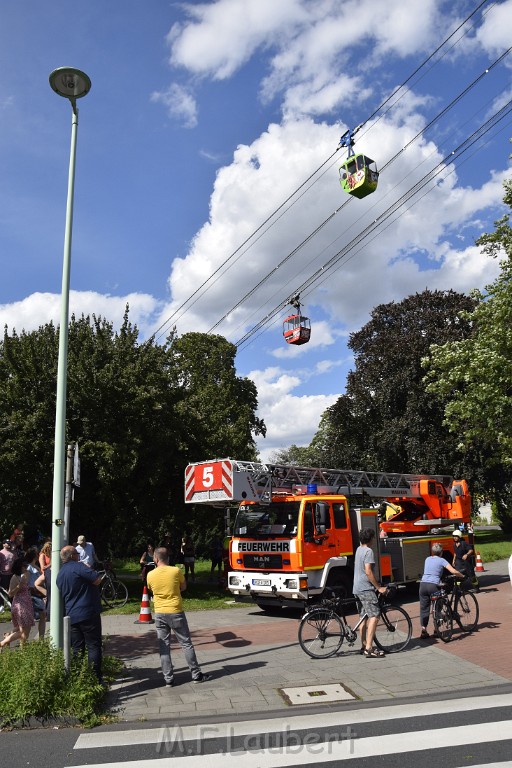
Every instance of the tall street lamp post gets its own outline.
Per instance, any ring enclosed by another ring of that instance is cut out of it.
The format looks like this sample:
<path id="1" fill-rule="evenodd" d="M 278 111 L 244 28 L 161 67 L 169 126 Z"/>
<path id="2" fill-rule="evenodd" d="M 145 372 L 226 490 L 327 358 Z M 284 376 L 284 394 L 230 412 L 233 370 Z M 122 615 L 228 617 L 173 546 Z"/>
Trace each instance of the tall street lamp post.
<path id="1" fill-rule="evenodd" d="M 50 86 L 56 93 L 70 101 L 72 109 L 72 127 L 64 244 L 59 335 L 59 345 L 57 375 L 55 432 L 52 516 L 51 603 L 50 633 L 53 643 L 58 647 L 62 647 L 63 642 L 62 621 L 62 603 L 60 594 L 56 586 L 56 580 L 60 567 L 60 550 L 63 544 L 64 492 L 64 481 L 66 446 L 65 440 L 67 377 L 69 298 L 71 251 L 74 187 L 78 113 L 75 100 L 86 95 L 91 87 L 91 81 L 85 73 L 75 68 L 62 67 L 53 71 L 49 77 Z"/>

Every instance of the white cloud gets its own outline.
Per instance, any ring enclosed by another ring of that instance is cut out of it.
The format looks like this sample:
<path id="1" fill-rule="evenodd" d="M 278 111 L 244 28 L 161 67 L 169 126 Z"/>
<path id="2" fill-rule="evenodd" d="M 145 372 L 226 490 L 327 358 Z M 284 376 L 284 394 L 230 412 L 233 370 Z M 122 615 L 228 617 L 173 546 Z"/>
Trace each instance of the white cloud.
<path id="1" fill-rule="evenodd" d="M 129 304 L 130 311 L 129 316 L 132 324 L 137 324 L 143 335 L 148 335 L 148 329 L 152 315 L 158 307 L 157 300 L 146 294 L 133 293 L 122 296 L 109 296 L 90 291 L 77 291 L 71 290 L 69 300 L 69 314 L 78 317 L 92 315 L 101 316 L 113 322 L 115 327 L 121 327 L 126 304 Z M 44 293 L 35 293 L 20 301 L 9 304 L 0 305 L 0 327 L 7 325 L 10 332 L 14 329 L 19 333 L 23 330 L 30 332 L 36 330 L 42 325 L 51 322 L 57 327 L 60 323 L 60 315 L 61 299 L 60 294 Z"/>
<path id="2" fill-rule="evenodd" d="M 322 360 L 315 364 L 315 374 L 321 375 L 331 371 L 342 364 L 342 361 L 338 360 Z"/>
<path id="3" fill-rule="evenodd" d="M 258 413 L 264 420 L 267 427 L 267 438 L 258 438 L 257 445 L 262 460 L 266 461 L 275 450 L 287 447 L 293 443 L 299 445 L 307 445 L 317 429 L 322 413 L 338 399 L 339 394 L 298 396 L 293 394 L 293 390 L 302 382 L 300 376 L 292 376 L 275 367 L 250 372 L 249 377 L 257 384 L 259 406 Z"/>
<path id="4" fill-rule="evenodd" d="M 284 115 L 327 114 L 342 104 L 361 103 L 372 91 L 371 86 L 363 87 L 361 74 L 374 68 L 382 78 L 382 56 L 404 57 L 428 49 L 438 37 L 439 0 L 409 0 L 406 11 L 402 0 L 389 0 L 385 3 L 377 3 L 373 0 L 246 0 L 218 0 L 213 3 L 183 6 L 191 21 L 176 23 L 167 36 L 171 66 L 185 69 L 190 75 L 222 80 L 231 77 L 260 50 L 270 53 L 267 73 L 262 79 L 262 98 L 267 101 L 283 93 L 282 109 Z M 455 22 L 445 4 L 443 8 L 443 22 L 449 30 Z"/>
<path id="5" fill-rule="evenodd" d="M 174 319 L 180 332 L 191 329 L 207 331 L 226 313 L 227 317 L 215 330 L 236 342 L 245 332 L 297 291 L 301 283 L 315 273 L 318 278 L 318 285 L 301 296 L 304 315 L 315 317 L 319 306 L 328 319 L 314 322 L 309 349 L 340 342 L 342 335 L 365 322 L 372 307 L 385 301 L 398 300 L 432 285 L 466 291 L 482 285 L 495 275 L 495 262 L 461 243 L 458 272 L 453 267 L 451 239 L 486 212 L 499 215 L 503 192 L 502 182 L 510 171 L 494 172 L 479 188 L 459 187 L 454 172 L 413 206 L 404 206 L 371 235 L 347 250 L 356 237 L 440 161 L 442 155 L 433 143 L 421 139 L 409 147 L 381 176 L 378 193 L 362 201 L 343 196 L 337 177 L 337 161 L 307 192 L 248 247 L 237 248 L 333 150 L 339 138 L 339 128 L 305 119 L 272 126 L 249 146 L 239 146 L 231 164 L 218 171 L 210 203 L 210 218 L 194 237 L 188 255 L 173 262 L 169 283 L 173 302 L 164 308 L 158 324 L 171 315 L 189 296 L 194 295 L 194 304 L 181 319 L 179 312 Z M 404 112 L 399 123 L 381 120 L 377 130 L 369 130 L 362 141 L 365 151 L 384 165 L 416 134 L 421 120 L 415 112 L 407 120 Z M 297 246 L 330 217 L 328 224 L 290 258 Z M 269 273 L 270 277 L 238 308 L 231 309 Z M 289 351 L 286 347 L 273 353 L 279 357 L 305 354 L 300 348 Z M 342 256 L 334 269 L 323 269 L 340 252 Z M 216 272 L 205 293 L 197 287 Z M 275 333 L 281 336 L 279 312 Z M 287 313 L 283 303 L 282 318 Z"/>
<path id="6" fill-rule="evenodd" d="M 505 51 L 510 47 L 510 31 L 512 28 L 512 0 L 505 0 L 505 2 L 494 4 L 490 12 L 484 16 L 482 26 L 477 30 L 476 38 L 483 48 L 493 54 L 500 54 Z"/>
<path id="7" fill-rule="evenodd" d="M 176 83 L 172 83 L 165 91 L 151 93 L 151 102 L 164 104 L 170 117 L 179 120 L 187 128 L 194 128 L 197 124 L 197 106 L 196 101 L 191 92 L 184 87 Z"/>
<path id="8" fill-rule="evenodd" d="M 293 28 L 298 21 L 307 19 L 307 15 L 300 0 L 246 0 L 242 3 L 237 0 L 221 0 L 213 3 L 189 4 L 182 6 L 192 19 L 192 23 L 178 23 L 173 26 L 168 36 L 168 41 L 171 48 L 170 62 L 174 66 L 183 67 L 195 74 L 209 75 L 215 79 L 224 79 L 233 75 L 236 70 L 246 63 L 259 47 L 276 43 L 283 31 L 291 26 Z"/>
<path id="9" fill-rule="evenodd" d="M 334 346 L 339 346 L 340 340 L 346 338 L 347 332 L 333 324 L 320 320 L 314 320 L 310 340 L 306 345 L 298 345 L 281 344 L 269 353 L 276 359 L 292 359 L 310 355 L 315 348 L 324 348 Z M 302 312 L 305 313 L 303 308 Z"/>

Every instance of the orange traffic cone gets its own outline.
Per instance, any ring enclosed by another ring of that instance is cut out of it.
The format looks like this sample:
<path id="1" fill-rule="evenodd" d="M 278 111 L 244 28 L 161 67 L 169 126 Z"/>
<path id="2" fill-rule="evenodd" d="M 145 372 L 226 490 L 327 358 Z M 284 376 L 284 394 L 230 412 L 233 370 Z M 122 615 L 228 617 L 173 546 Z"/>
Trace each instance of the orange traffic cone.
<path id="1" fill-rule="evenodd" d="M 143 589 L 139 619 L 133 623 L 139 624 L 154 623 L 151 614 L 148 591 L 146 586 L 144 586 Z"/>
<path id="2" fill-rule="evenodd" d="M 484 568 L 480 553 L 478 551 L 476 554 L 476 561 L 475 572 L 484 572 Z"/>

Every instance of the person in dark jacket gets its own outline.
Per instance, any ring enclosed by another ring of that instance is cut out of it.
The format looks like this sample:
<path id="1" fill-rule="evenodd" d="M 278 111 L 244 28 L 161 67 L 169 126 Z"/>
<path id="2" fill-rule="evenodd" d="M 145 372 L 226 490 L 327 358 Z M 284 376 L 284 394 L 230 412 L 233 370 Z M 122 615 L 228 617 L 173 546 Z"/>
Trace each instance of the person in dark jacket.
<path id="1" fill-rule="evenodd" d="M 462 537 L 460 529 L 455 529 L 452 534 L 454 546 L 454 555 L 452 563 L 453 567 L 470 579 L 474 588 L 478 589 L 479 585 L 475 575 L 473 563 L 474 549 Z"/>
<path id="2" fill-rule="evenodd" d="M 64 602 L 64 614 L 70 617 L 72 651 L 75 655 L 83 654 L 87 648 L 88 660 L 92 666 L 100 682 L 102 681 L 102 649 L 101 604 L 99 586 L 101 578 L 96 571 L 79 560 L 79 554 L 74 546 L 66 546 L 61 549 L 60 555 L 62 566 L 57 576 L 56 583 Z"/>

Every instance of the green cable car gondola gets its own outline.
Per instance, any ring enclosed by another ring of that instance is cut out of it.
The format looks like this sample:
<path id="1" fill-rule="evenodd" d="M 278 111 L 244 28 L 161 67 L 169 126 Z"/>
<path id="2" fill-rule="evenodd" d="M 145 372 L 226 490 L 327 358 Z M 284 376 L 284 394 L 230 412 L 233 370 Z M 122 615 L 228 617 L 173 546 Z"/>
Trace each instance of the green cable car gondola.
<path id="1" fill-rule="evenodd" d="M 339 167 L 339 171 L 340 183 L 345 192 L 358 198 L 362 198 L 370 194 L 376 190 L 378 183 L 379 174 L 375 162 L 363 154 L 355 154 L 352 149 L 354 141 L 351 132 L 347 131 L 342 137 L 339 145 L 348 147 L 348 157 Z"/>

